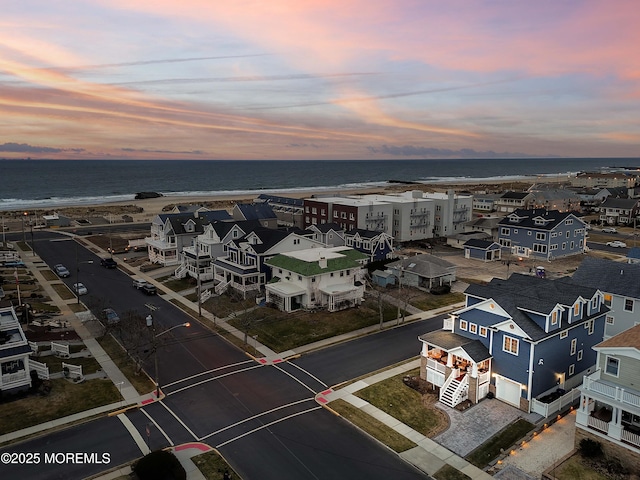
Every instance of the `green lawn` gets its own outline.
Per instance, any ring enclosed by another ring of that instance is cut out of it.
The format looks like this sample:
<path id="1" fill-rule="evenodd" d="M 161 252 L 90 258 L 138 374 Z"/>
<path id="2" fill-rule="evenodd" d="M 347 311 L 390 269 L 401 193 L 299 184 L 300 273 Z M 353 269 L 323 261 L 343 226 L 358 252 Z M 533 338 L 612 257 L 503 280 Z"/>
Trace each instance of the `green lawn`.
<path id="1" fill-rule="evenodd" d="M 422 394 L 405 385 L 402 379 L 406 375 L 417 375 L 418 370 L 406 374 L 395 376 L 358 391 L 354 394 L 426 436 L 430 437 L 439 433 L 448 425 L 448 418 L 445 413 L 435 407 L 428 407 L 423 404 Z"/>
<path id="2" fill-rule="evenodd" d="M 210 451 L 191 458 L 191 459 L 207 480 L 222 480 L 225 470 L 228 470 L 231 479 L 237 480 L 241 478 L 237 474 L 216 451 Z"/>
<path id="3" fill-rule="evenodd" d="M 470 480 L 472 478 L 449 465 L 445 465 L 433 475 L 436 480 Z"/>
<path id="4" fill-rule="evenodd" d="M 17 399 L 0 404 L 0 435 L 87 410 L 119 401 L 121 397 L 117 388 L 110 380 L 96 379 L 77 384 L 72 383 L 64 379 L 51 380 L 52 388 L 50 394 L 46 396 L 31 395 L 26 397 Z"/>
<path id="5" fill-rule="evenodd" d="M 34 360 L 46 364 L 49 368 L 50 373 L 62 372 L 62 363 L 78 366 L 82 366 L 82 371 L 84 375 L 94 373 L 101 369 L 100 364 L 92 357 L 83 357 L 63 359 L 54 355 L 47 355 L 49 356 L 38 357 Z"/>
<path id="6" fill-rule="evenodd" d="M 230 320 L 230 324 L 242 331 L 247 330 L 249 337 L 258 336 L 258 341 L 275 351 L 280 352 L 352 331 L 379 323 L 379 316 L 376 303 L 372 301 L 368 301 L 359 307 L 332 313 L 324 311 L 311 313 L 307 312 L 297 312 L 289 314 L 267 307 L 261 307 Z M 386 304 L 383 311 L 385 321 L 395 319 L 397 315 L 397 307 Z"/>
<path id="7" fill-rule="evenodd" d="M 416 444 L 378 420 L 368 415 L 360 409 L 341 399 L 330 402 L 330 407 L 346 419 L 398 453 L 408 450 L 416 446 Z"/>

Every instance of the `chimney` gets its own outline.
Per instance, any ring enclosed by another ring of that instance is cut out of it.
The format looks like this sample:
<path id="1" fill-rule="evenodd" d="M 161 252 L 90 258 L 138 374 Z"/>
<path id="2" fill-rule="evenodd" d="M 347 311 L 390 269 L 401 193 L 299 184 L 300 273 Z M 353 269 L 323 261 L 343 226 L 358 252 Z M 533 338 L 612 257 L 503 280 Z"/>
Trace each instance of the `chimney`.
<path id="1" fill-rule="evenodd" d="M 319 262 L 318 261 L 320 269 L 324 269 L 327 268 L 327 259 L 324 257 L 320 257 Z"/>

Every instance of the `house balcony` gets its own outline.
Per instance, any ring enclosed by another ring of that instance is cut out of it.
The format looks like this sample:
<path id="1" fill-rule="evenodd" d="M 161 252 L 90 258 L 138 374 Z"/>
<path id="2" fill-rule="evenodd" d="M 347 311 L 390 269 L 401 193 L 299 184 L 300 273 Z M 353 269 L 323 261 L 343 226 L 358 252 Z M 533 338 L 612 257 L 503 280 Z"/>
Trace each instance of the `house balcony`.
<path id="1" fill-rule="evenodd" d="M 18 386 L 24 385 L 26 380 L 30 379 L 29 378 L 26 370 L 21 370 L 13 373 L 5 374 L 1 375 L 0 380 L 0 386 L 2 389 L 6 389 Z M 29 383 L 28 381 L 25 383 Z"/>
<path id="2" fill-rule="evenodd" d="M 150 246 L 158 250 L 168 250 L 177 248 L 177 242 L 168 242 L 159 238 L 153 237 L 146 237 L 145 242 Z"/>
<path id="3" fill-rule="evenodd" d="M 598 370 L 592 374 L 584 377 L 581 389 L 584 393 L 595 398 L 606 402 L 618 404 L 622 407 L 626 406 L 640 409 L 640 393 L 632 389 L 627 389 L 601 379 L 600 370 Z"/>

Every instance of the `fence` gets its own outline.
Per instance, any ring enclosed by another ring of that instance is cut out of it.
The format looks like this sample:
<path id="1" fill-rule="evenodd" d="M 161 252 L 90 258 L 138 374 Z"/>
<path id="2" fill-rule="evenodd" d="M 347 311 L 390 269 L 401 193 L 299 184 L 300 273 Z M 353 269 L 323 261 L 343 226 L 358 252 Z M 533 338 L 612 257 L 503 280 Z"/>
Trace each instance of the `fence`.
<path id="1" fill-rule="evenodd" d="M 70 357 L 69 346 L 68 344 L 61 344 L 53 342 L 51 342 L 51 348 L 53 353 L 57 356 L 65 358 L 69 358 Z"/>
<path id="2" fill-rule="evenodd" d="M 574 403 L 576 399 L 579 399 L 581 394 L 578 389 L 573 389 L 550 403 L 544 403 L 534 399 L 532 401 L 532 412 L 542 415 L 545 419 L 546 418 L 568 406 Z"/>
<path id="3" fill-rule="evenodd" d="M 62 364 L 64 375 L 69 378 L 76 379 L 83 379 L 82 366 L 68 364 L 63 362 Z"/>
<path id="4" fill-rule="evenodd" d="M 29 368 L 37 373 L 39 378 L 45 380 L 49 380 L 49 370 L 47 365 L 43 363 L 30 359 L 29 362 Z"/>

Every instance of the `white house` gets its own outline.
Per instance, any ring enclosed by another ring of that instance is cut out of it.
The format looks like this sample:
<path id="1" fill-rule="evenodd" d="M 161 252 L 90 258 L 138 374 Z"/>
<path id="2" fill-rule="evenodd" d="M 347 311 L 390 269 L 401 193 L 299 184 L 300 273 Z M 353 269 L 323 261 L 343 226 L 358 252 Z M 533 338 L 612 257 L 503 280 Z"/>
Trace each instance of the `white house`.
<path id="1" fill-rule="evenodd" d="M 358 305 L 362 302 L 365 288 L 363 280 L 364 274 L 363 264 L 368 260 L 367 256 L 353 249 L 346 247 L 335 247 L 331 248 L 317 248 L 284 253 L 267 260 L 265 264 L 272 268 L 272 281 L 266 285 L 266 300 L 285 312 L 291 312 L 296 310 L 322 308 L 332 312 Z"/>
<path id="2" fill-rule="evenodd" d="M 15 312 L 13 307 L 0 308 L 0 366 L 1 370 L 0 381 L 0 392 L 15 392 L 27 390 L 31 385 L 29 362 L 29 356 L 32 352 Z"/>

